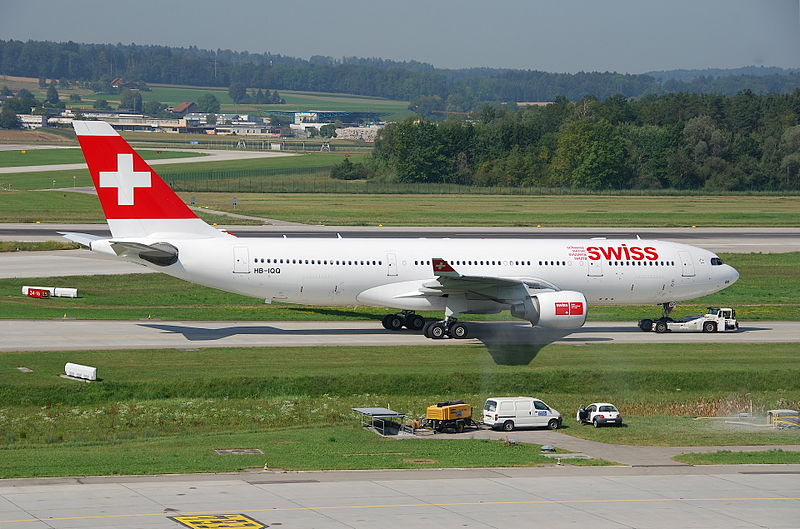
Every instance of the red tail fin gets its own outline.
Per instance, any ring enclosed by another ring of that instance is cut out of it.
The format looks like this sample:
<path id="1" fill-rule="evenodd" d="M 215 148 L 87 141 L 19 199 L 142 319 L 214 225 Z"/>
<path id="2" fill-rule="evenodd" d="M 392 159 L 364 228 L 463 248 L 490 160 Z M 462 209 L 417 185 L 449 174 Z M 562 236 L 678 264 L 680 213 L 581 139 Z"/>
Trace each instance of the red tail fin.
<path id="1" fill-rule="evenodd" d="M 130 237 L 147 236 L 157 233 L 181 233 L 189 235 L 220 235 L 217 231 L 200 220 L 173 191 L 108 123 L 100 121 L 75 121 L 73 124 L 103 209 L 114 237 Z"/>

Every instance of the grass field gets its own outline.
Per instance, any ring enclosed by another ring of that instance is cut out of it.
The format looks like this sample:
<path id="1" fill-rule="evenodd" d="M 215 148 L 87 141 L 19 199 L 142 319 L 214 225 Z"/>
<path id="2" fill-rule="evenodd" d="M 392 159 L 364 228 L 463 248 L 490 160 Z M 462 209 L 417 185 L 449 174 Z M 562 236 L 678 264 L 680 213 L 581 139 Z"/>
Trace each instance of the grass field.
<path id="1" fill-rule="evenodd" d="M 0 279 L 0 318 L 29 318 L 46 319 L 67 316 L 82 319 L 135 319 L 151 317 L 167 320 L 267 321 L 272 320 L 378 320 L 389 311 L 366 307 L 313 307 L 276 303 L 265 305 L 262 300 L 231 294 L 189 283 L 160 274 L 141 275 L 60 277 L 31 279 Z M 735 307 L 740 321 L 775 320 L 800 320 L 800 253 L 783 254 L 722 254 L 723 258 L 740 271 L 741 279 L 729 288 L 707 297 L 680 304 L 674 312 L 675 317 L 701 313 L 709 305 Z M 589 313 L 590 321 L 634 321 L 660 315 L 660 310 L 654 306 L 591 306 Z M 77 299 L 55 298 L 45 300 L 22 297 L 18 287 L 27 281 L 79 288 L 82 297 Z M 465 315 L 464 320 L 512 319 L 508 313 L 487 316 Z M 421 313 L 430 318 L 441 318 L 441 313 Z"/>
<path id="2" fill-rule="evenodd" d="M 51 241 L 37 242 L 2 241 L 0 241 L 0 253 L 27 251 L 49 251 L 58 250 L 77 249 L 82 247 L 78 243 Z"/>
<path id="3" fill-rule="evenodd" d="M 415 195 L 410 199 L 405 195 L 241 194 L 237 211 L 248 214 L 312 224 L 345 225 L 486 226 L 728 226 L 797 226 L 800 221 L 800 199 L 796 197 L 761 196 L 625 196 L 571 196 Z M 225 207 L 223 195 L 195 193 L 209 204 Z"/>
<path id="4" fill-rule="evenodd" d="M 204 181 L 211 177 L 221 180 L 248 178 L 266 178 L 293 179 L 304 173 L 327 176 L 329 169 L 343 159 L 342 154 L 308 153 L 295 156 L 197 163 L 188 162 L 179 164 L 157 165 L 154 170 L 167 181 L 173 183 L 188 180 Z M 0 181 L 5 189 L 10 185 L 16 190 L 29 190 L 53 188 L 53 180 L 57 181 L 55 187 L 72 187 L 74 182 L 79 187 L 92 185 L 88 170 L 49 171 L 0 174 Z M 149 155 L 164 157 L 171 151 L 162 151 L 160 155 L 155 151 L 145 149 L 146 159 Z M 69 151 L 77 154 L 76 164 L 84 160 L 78 151 Z M 354 153 L 351 159 L 358 160 L 364 155 Z M 191 156 L 200 156 L 194 153 L 181 153 Z"/>
<path id="5" fill-rule="evenodd" d="M 421 347 L 338 347 L 10 353 L 0 356 L 0 476 L 217 471 L 264 465 L 285 468 L 393 468 L 459 466 L 527 465 L 540 463 L 535 446 L 512 450 L 501 443 L 462 441 L 440 446 L 440 441 L 391 442 L 357 430 L 353 406 L 386 406 L 415 418 L 431 403 L 460 397 L 479 408 L 487 396 L 531 393 L 565 414 L 565 433 L 612 443 L 671 445 L 792 444 L 800 442 L 799 432 L 724 428 L 691 417 L 796 406 L 800 403 L 800 376 L 794 344 L 760 344 L 654 345 L 643 351 L 640 346 L 594 344 L 581 347 L 555 345 L 542 349 L 528 365 L 500 365 L 483 346 Z M 622 409 L 628 427 L 598 429 L 578 426 L 571 418 L 579 406 L 597 400 L 610 400 Z M 66 360 L 96 366 L 102 382 L 87 384 L 57 378 Z M 215 456 L 213 448 L 260 448 L 265 456 Z M 28 374 L 18 370 L 19 365 L 31 369 Z"/>
<path id="6" fill-rule="evenodd" d="M 12 151 L 0 151 L 0 167 L 18 167 L 40 165 L 84 163 L 85 159 L 80 149 L 30 149 L 23 152 L 18 150 Z M 143 150 L 137 152 L 146 160 L 174 158 L 181 158 L 203 156 L 204 154 L 195 152 L 177 151 Z"/>
<path id="7" fill-rule="evenodd" d="M 800 463 L 800 452 L 778 450 L 751 452 L 721 451 L 713 453 L 692 453 L 679 455 L 674 458 L 679 461 L 694 465 L 717 465 L 740 464 L 796 464 Z"/>
<path id="8" fill-rule="evenodd" d="M 756 227 L 797 226 L 800 222 L 800 199 L 793 197 L 752 196 L 684 197 L 540 196 L 486 195 L 439 195 L 285 194 L 216 192 L 210 193 L 187 190 L 179 193 L 186 202 L 192 195 L 202 204 L 218 210 L 234 212 L 229 201 L 233 195 L 239 199 L 235 213 L 312 224 L 378 226 L 522 226 L 663 227 L 714 226 L 731 227 L 740 226 Z M 275 163 L 261 169 L 267 176 L 249 176 L 250 168 L 216 168 L 216 163 L 158 166 L 158 172 L 177 189 L 190 188 L 191 174 L 217 175 L 216 185 L 224 188 L 226 180 L 235 179 L 244 184 L 261 185 L 262 179 L 269 179 L 281 186 L 296 186 L 299 172 L 324 173 L 339 157 L 319 154 L 275 159 Z M 0 183 L 7 187 L 10 182 L 16 190 L 25 190 L 92 185 L 88 173 L 84 170 L 0 175 Z M 42 217 L 62 222 L 104 222 L 98 202 L 68 193 L 57 208 L 37 209 Z M 40 201 L 33 195 L 13 199 L 12 194 L 0 192 L 0 222 L 26 222 L 30 219 L 27 204 Z M 203 166 L 188 170 L 185 165 Z"/>
<path id="9" fill-rule="evenodd" d="M 150 91 L 142 92 L 143 101 L 156 101 L 171 105 L 187 101 L 197 101 L 200 96 L 206 94 L 213 94 L 221 104 L 223 112 L 260 113 L 266 111 L 306 111 L 311 110 L 369 112 L 381 113 L 385 119 L 394 120 L 402 119 L 412 114 L 408 109 L 408 102 L 375 97 L 346 94 L 292 91 L 278 91 L 286 103 L 279 105 L 235 104 L 228 94 L 227 88 L 199 87 L 153 84 Z M 117 105 L 119 101 L 119 94 L 97 94 L 87 93 L 81 96 L 86 100 L 80 106 L 88 108 L 95 99 L 105 99 Z"/>

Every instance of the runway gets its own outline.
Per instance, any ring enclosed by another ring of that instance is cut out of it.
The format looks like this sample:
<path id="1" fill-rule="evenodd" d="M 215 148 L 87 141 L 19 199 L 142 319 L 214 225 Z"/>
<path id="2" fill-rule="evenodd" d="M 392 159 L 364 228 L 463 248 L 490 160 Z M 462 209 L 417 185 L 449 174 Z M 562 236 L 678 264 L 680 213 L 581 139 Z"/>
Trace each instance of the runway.
<path id="1" fill-rule="evenodd" d="M 524 239 L 561 238 L 643 238 L 677 242 L 696 246 L 717 252 L 748 253 L 752 252 L 779 253 L 800 251 L 800 228 L 603 228 L 569 227 L 537 228 L 533 227 L 511 228 L 447 227 L 384 227 L 284 225 L 236 226 L 232 218 L 231 225 L 219 226 L 239 237 L 316 237 L 375 238 L 379 237 L 394 238 L 501 238 Z M 6 223 L 0 225 L 0 240 L 27 241 L 63 240 L 58 231 L 71 231 L 107 237 L 111 236 L 106 224 L 48 224 Z"/>
<path id="2" fill-rule="evenodd" d="M 185 163 L 200 163 L 259 158 L 294 156 L 294 153 L 230 150 L 190 149 L 170 148 L 159 148 L 159 150 L 175 152 L 188 152 L 202 154 L 206 156 L 155 159 L 146 161 L 150 165 L 157 165 Z M 21 173 L 87 169 L 86 163 L 72 163 L 68 164 L 58 164 L 0 167 L 0 174 L 17 174 Z M 73 147 L 61 146 L 57 148 L 65 149 L 70 148 L 79 149 L 78 145 Z M 15 146 L 25 149 L 31 149 L 31 147 L 21 146 Z M 41 146 L 38 148 L 56 148 L 48 146 Z M 156 149 L 153 147 L 145 147 L 146 149 Z"/>
<path id="3" fill-rule="evenodd" d="M 168 321 L 66 320 L 0 320 L 0 352 L 78 350 L 229 347 L 375 346 L 395 345 L 440 347 L 450 345 L 483 344 L 499 355 L 504 354 L 503 346 L 512 346 L 507 354 L 524 355 L 528 345 L 533 358 L 542 346 L 553 343 L 576 345 L 603 343 L 629 344 L 668 343 L 795 343 L 800 335 L 800 322 L 745 322 L 737 333 L 647 333 L 638 329 L 633 322 L 589 322 L 582 328 L 571 331 L 555 331 L 532 327 L 529 323 L 521 321 L 495 322 L 472 322 L 468 324 L 471 338 L 459 340 L 449 339 L 434 341 L 423 336 L 421 332 L 384 330 L 378 321 L 260 321 L 238 322 L 210 321 Z"/>
<path id="4" fill-rule="evenodd" d="M 201 527 L 356 528 L 490 528 L 519 529 L 542 526 L 553 529 L 587 527 L 600 529 L 745 528 L 796 528 L 800 509 L 800 465 L 744 466 L 657 468 L 606 467 L 590 468 L 572 467 L 316 472 L 248 472 L 235 474 L 0 480 L 0 528 L 15 529 L 113 527 L 117 529 L 176 528 L 181 526 L 169 517 L 217 515 L 216 523 Z M 250 525 L 223 524 L 222 515 L 250 516 Z"/>

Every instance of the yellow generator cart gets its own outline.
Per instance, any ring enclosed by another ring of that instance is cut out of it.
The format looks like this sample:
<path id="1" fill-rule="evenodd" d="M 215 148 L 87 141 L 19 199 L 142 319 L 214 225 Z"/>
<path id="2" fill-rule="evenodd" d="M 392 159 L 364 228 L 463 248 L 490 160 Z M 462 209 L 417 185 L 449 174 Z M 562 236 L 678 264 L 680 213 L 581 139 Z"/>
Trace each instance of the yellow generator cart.
<path id="1" fill-rule="evenodd" d="M 459 433 L 464 431 L 465 427 L 474 427 L 478 426 L 472 421 L 472 407 L 462 401 L 450 401 L 438 403 L 434 406 L 429 406 L 426 410 L 426 414 L 424 419 L 422 425 L 430 428 L 437 432 L 442 432 L 446 430 L 452 430 Z"/>

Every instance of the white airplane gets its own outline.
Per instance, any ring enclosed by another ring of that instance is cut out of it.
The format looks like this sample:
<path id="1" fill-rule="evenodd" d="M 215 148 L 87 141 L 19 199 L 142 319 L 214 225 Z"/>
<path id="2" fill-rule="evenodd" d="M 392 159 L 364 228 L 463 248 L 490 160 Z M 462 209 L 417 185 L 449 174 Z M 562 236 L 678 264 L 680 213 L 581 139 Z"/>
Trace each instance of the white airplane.
<path id="1" fill-rule="evenodd" d="M 740 275 L 712 252 L 682 244 L 651 240 L 564 239 L 536 240 L 503 239 L 349 238 L 240 238 L 204 223 L 106 122 L 76 121 L 74 126 L 112 235 L 109 239 L 77 232 L 62 235 L 99 253 L 113 255 L 190 282 L 261 299 L 309 305 L 340 306 L 366 305 L 400 310 L 383 318 L 383 326 L 390 330 L 408 329 L 421 330 L 430 338 L 466 338 L 470 331 L 458 318 L 461 314 L 509 312 L 516 317 L 545 328 L 571 329 L 583 326 L 589 305 L 668 304 L 714 293 L 733 284 Z M 444 320 L 428 323 L 414 311 L 444 310 Z"/>

